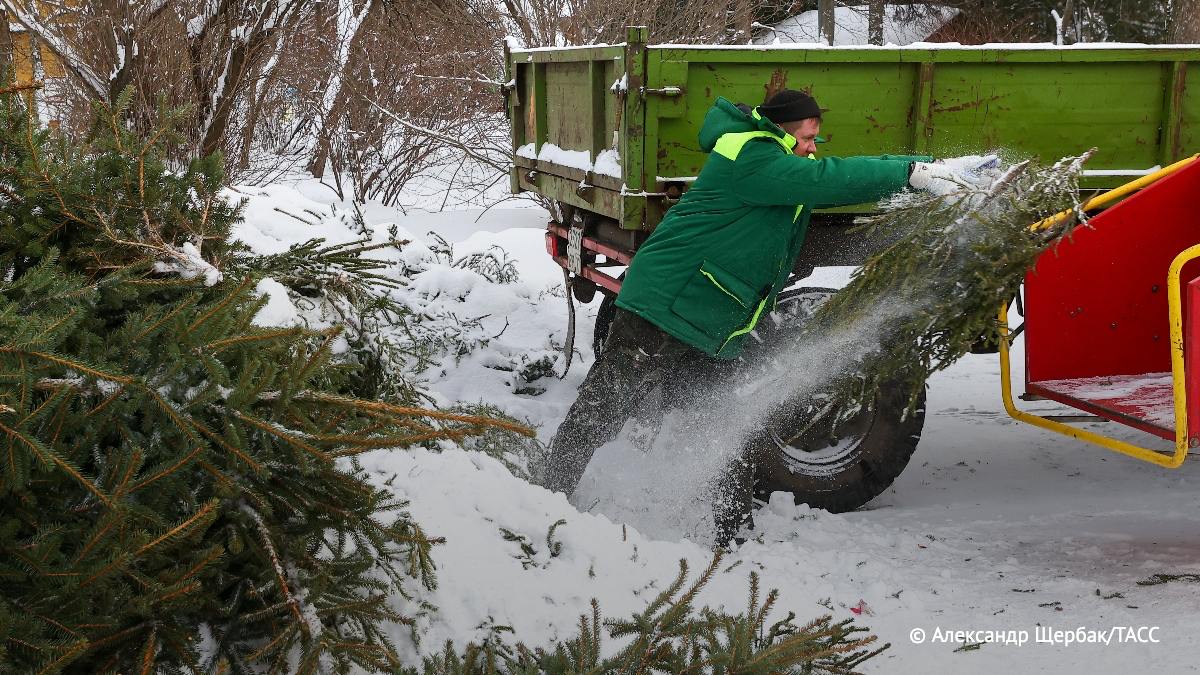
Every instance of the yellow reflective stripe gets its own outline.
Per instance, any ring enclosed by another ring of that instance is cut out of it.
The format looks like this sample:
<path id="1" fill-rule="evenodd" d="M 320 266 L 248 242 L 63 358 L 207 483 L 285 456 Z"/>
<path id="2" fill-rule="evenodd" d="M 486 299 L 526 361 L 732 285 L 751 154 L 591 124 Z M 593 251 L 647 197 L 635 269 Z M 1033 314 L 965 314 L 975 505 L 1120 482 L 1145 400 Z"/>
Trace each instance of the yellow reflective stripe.
<path id="1" fill-rule="evenodd" d="M 793 224 L 797 221 L 801 214 L 804 206 L 803 204 L 796 205 L 796 207 L 793 219 Z"/>
<path id="2" fill-rule="evenodd" d="M 788 152 L 792 152 L 798 141 L 794 136 L 785 132 L 784 136 L 781 142 Z M 756 120 L 761 120 L 763 119 L 757 108 L 752 109 L 752 117 Z"/>
<path id="3" fill-rule="evenodd" d="M 754 131 L 752 132 L 738 132 L 723 134 L 715 143 L 713 151 L 735 162 L 735 160 L 746 143 L 755 138 L 767 138 L 777 141 L 786 151 L 791 152 L 796 143 L 795 138 L 787 134 L 782 138 L 772 133 L 764 131 Z"/>
<path id="4" fill-rule="evenodd" d="M 745 303 L 743 302 L 735 295 L 718 282 L 714 276 L 701 268 L 700 272 L 707 278 L 720 290 L 731 297 L 743 307 L 746 307 Z"/>
<path id="5" fill-rule="evenodd" d="M 717 355 L 726 347 L 731 340 L 752 331 L 757 324 L 765 307 L 768 297 L 764 297 L 759 303 L 755 312 L 746 326 L 730 334 L 717 351 Z"/>
<path id="6" fill-rule="evenodd" d="M 766 131 L 755 131 L 753 132 L 740 132 L 723 134 L 718 140 L 714 147 L 715 152 L 731 160 L 735 160 L 746 143 L 753 138 L 765 137 L 778 138 Z"/>

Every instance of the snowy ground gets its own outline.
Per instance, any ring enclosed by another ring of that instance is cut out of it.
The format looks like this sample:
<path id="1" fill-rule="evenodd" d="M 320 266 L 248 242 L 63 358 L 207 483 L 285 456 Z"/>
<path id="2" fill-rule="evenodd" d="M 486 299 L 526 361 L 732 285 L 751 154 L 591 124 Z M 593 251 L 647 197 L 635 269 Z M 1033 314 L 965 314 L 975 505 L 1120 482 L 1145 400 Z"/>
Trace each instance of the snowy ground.
<path id="1" fill-rule="evenodd" d="M 780 612 L 795 611 L 801 619 L 831 612 L 837 619 L 854 616 L 893 647 L 864 666 L 866 673 L 980 672 L 1178 673 L 1198 670 L 1189 645 L 1200 630 L 1200 583 L 1136 584 L 1156 573 L 1200 573 L 1200 460 L 1168 471 L 1018 423 L 1006 417 L 1000 402 L 997 357 L 970 356 L 930 381 L 925 433 L 912 462 L 893 488 L 858 513 L 834 515 L 776 500 L 759 512 L 755 539 L 730 554 L 700 602 L 736 608 L 744 606 L 748 571 L 759 570 L 766 586 L 782 590 Z M 422 618 L 425 641 L 411 650 L 437 650 L 447 638 L 463 644 L 491 626 L 510 626 L 530 645 L 572 636 L 576 619 L 594 596 L 610 618 L 638 609 L 675 575 L 679 558 L 701 570 L 711 558 L 707 548 L 682 536 L 691 527 L 671 488 L 686 465 L 629 448 L 608 446 L 597 453 L 575 502 L 514 478 L 497 460 L 460 451 L 374 453 L 363 464 L 408 500 L 415 516 L 431 534 L 447 538 L 436 551 L 440 587 L 424 598 L 440 609 Z M 428 244 L 428 230 L 436 230 L 463 252 L 502 245 L 516 261 L 522 281 L 500 288 L 460 283 L 453 301 L 495 335 L 486 347 L 425 373 L 440 403 L 488 401 L 539 426 L 539 438 L 548 440 L 567 409 L 590 361 L 590 335 L 597 302 L 580 308 L 576 361 L 565 379 L 545 378 L 524 384 L 496 364 L 519 362 L 522 354 L 542 355 L 564 340 L 566 302 L 552 291 L 562 274 L 543 253 L 542 211 L 505 205 L 488 211 L 429 212 L 368 208 L 367 217 L 379 230 L 391 222 Z M 256 196 L 243 237 L 251 240 L 270 228 L 272 204 L 332 201 L 312 184 Z M 1064 631 L 1108 631 L 1129 626 L 1158 643 L 1062 644 Z M 988 644 L 964 651 L 962 638 L 935 642 L 942 631 L 1025 631 L 1027 644 Z M 521 561 L 519 544 L 503 539 L 500 528 L 525 536 L 538 553 Z M 546 532 L 559 518 L 567 522 L 553 531 L 562 551 L 551 557 Z M 423 303 L 445 297 L 436 283 L 415 292 Z M 289 224 L 277 241 L 310 238 Z M 820 270 L 828 282 L 846 278 L 846 270 Z M 446 289 L 445 269 L 425 272 Z M 537 395 L 513 393 L 522 384 L 536 385 Z M 910 639 L 917 628 L 925 632 L 923 644 Z"/>

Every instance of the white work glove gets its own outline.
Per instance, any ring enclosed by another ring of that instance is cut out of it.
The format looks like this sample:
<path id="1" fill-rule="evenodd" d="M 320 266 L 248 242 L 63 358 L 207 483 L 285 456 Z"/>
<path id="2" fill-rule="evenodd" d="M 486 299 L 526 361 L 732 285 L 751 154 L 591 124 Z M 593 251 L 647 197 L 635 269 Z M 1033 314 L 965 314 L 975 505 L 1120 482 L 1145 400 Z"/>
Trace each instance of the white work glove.
<path id="1" fill-rule="evenodd" d="M 913 170 L 909 178 L 909 183 L 912 187 L 938 195 L 945 195 L 967 188 L 980 188 L 988 186 L 998 176 L 999 158 L 995 155 L 972 155 L 929 163 L 918 162 L 913 164 Z"/>
<path id="2" fill-rule="evenodd" d="M 989 170 L 995 170 L 999 168 L 1000 164 L 999 156 L 995 154 L 989 154 L 987 155 L 969 155 L 953 158 L 946 158 L 941 160 L 937 160 L 937 163 L 942 163 L 954 169 L 965 171 L 978 175 Z"/>

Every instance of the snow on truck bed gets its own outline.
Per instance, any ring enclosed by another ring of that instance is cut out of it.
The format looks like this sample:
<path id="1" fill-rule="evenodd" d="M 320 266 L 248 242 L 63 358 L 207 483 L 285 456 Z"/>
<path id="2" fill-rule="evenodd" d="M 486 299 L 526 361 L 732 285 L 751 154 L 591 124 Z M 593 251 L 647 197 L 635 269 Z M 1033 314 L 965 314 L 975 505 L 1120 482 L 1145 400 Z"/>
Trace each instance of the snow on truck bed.
<path id="1" fill-rule="evenodd" d="M 1037 385 L 1064 397 L 1081 401 L 1112 411 L 1119 415 L 1127 415 L 1159 427 L 1173 435 L 1175 420 L 1173 378 L 1170 372 L 1135 375 L 1122 375 L 1039 381 Z"/>
<path id="2" fill-rule="evenodd" d="M 1192 636 L 1200 630 L 1200 583 L 1138 584 L 1157 574 L 1200 574 L 1200 461 L 1194 459 L 1172 472 L 1017 423 L 1002 412 L 996 357 L 971 355 L 930 381 L 925 432 L 911 464 L 893 487 L 859 512 L 836 515 L 795 505 L 779 494 L 758 513 L 753 539 L 731 553 L 699 602 L 739 609 L 745 605 L 748 571 L 759 570 L 765 587 L 782 590 L 776 618 L 794 610 L 801 619 L 826 614 L 859 620 L 893 647 L 862 666 L 867 673 L 1187 672 L 1196 670 Z M 416 646 L 404 628 L 394 636 L 413 655 L 482 636 L 489 625 L 510 625 L 530 645 L 571 634 L 594 596 L 608 618 L 639 609 L 674 576 L 679 558 L 702 570 L 710 558 L 706 548 L 692 540 L 664 488 L 685 468 L 675 459 L 611 445 L 599 450 L 575 504 L 514 477 L 496 459 L 463 451 L 377 451 L 361 459 L 376 480 L 412 503 L 411 510 L 429 534 L 447 539 L 434 550 L 440 588 L 411 600 L 394 598 L 401 612 L 415 613 L 421 600 L 440 608 L 420 617 L 424 639 Z M 591 360 L 588 340 L 598 302 L 580 307 L 576 363 L 564 379 L 540 378 L 543 394 L 516 393 L 512 375 L 495 364 L 562 345 L 566 323 L 564 298 L 552 292 L 561 272 L 545 257 L 540 214 L 530 209 L 491 209 L 481 226 L 473 222 L 478 213 L 402 212 L 368 204 L 368 222 L 381 233 L 393 222 L 416 241 L 409 255 L 419 259 L 431 229 L 444 233 L 463 253 L 499 243 L 514 256 L 522 281 L 500 286 L 477 280 L 458 289 L 464 295 L 436 294 L 434 282 L 410 290 L 413 301 L 478 317 L 491 340 L 485 349 L 431 369 L 424 375 L 441 403 L 486 401 L 539 425 L 539 437 L 547 441 L 564 415 Z M 272 209 L 292 211 L 313 200 L 327 208 L 330 197 L 310 184 L 248 190 L 251 220 L 238 230 L 252 244 L 269 248 L 323 234 L 335 242 L 353 236 L 345 222 L 329 217 L 310 228 Z M 1155 627 L 1157 643 L 1063 644 L 1063 631 L 1106 630 L 1114 626 Z M 986 644 L 967 651 L 954 631 L 1026 631 L 1027 644 Z M 518 543 L 504 539 L 501 528 L 526 536 L 537 552 L 523 561 Z M 549 527 L 561 518 L 567 522 L 554 531 L 562 553 L 552 558 L 544 543 Z M 1130 439 L 1145 436 L 1107 424 L 1102 429 Z M 1046 413 L 1055 406 L 1043 401 L 1025 406 Z M 1019 341 L 1013 363 L 1024 363 Z M 504 230 L 505 221 L 526 225 Z"/>

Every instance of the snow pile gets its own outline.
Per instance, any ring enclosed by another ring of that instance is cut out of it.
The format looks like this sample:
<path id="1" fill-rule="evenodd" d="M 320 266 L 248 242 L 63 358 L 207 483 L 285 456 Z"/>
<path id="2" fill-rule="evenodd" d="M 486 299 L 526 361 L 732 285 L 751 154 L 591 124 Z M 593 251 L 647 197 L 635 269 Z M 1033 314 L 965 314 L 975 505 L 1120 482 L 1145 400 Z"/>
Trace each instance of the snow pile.
<path id="1" fill-rule="evenodd" d="M 607 149 L 602 151 L 597 158 L 593 169 L 595 173 L 618 178 L 622 177 L 621 160 L 620 155 L 616 149 Z"/>
<path id="2" fill-rule="evenodd" d="M 299 326 L 302 322 L 299 315 L 299 311 L 291 299 L 287 288 L 277 281 L 269 277 L 263 279 L 257 284 L 255 292 L 258 296 L 267 298 L 267 302 L 254 317 L 253 324 L 262 327 L 274 326 L 281 327 Z"/>
<path id="3" fill-rule="evenodd" d="M 436 454 L 421 450 L 398 453 L 375 452 L 361 458 L 362 464 L 379 483 L 412 500 L 411 512 L 432 536 L 445 537 L 447 543 L 435 549 L 440 588 L 412 602 L 396 598 L 398 610 L 411 614 L 419 610 L 418 601 L 427 601 L 439 609 L 420 617 L 424 649 L 438 650 L 447 640 L 483 639 L 491 626 L 511 626 L 516 636 L 532 645 L 572 637 L 580 613 L 586 611 L 591 598 L 599 598 L 605 617 L 622 617 L 639 610 L 675 576 L 679 559 L 686 559 L 693 571 L 702 570 L 711 559 L 710 550 L 690 541 L 657 541 L 600 515 L 581 514 L 563 498 L 513 477 L 497 460 L 456 450 Z M 807 618 L 829 613 L 843 619 L 855 616 L 849 608 L 863 603 L 879 616 L 919 608 L 917 595 L 892 597 L 902 586 L 877 551 L 917 551 L 922 540 L 913 534 L 898 534 L 873 525 L 854 525 L 843 518 L 795 506 L 785 498 L 775 499 L 763 516 L 762 543 L 750 543 L 726 558 L 721 571 L 701 595 L 698 603 L 737 611 L 745 605 L 749 570 L 759 570 L 766 588 L 781 587 L 784 595 L 771 620 L 782 619 L 790 609 Z M 862 543 L 850 550 L 833 544 L 853 529 Z M 412 646 L 404 629 L 396 632 L 399 642 Z M 615 651 L 618 646 L 609 641 L 605 651 Z"/>
<path id="4" fill-rule="evenodd" d="M 244 201 L 244 220 L 234 228 L 232 238 L 243 242 L 256 253 L 266 255 L 282 253 L 292 246 L 320 237 L 330 244 L 348 243 L 362 238 L 366 233 L 355 230 L 352 211 L 346 208 L 337 208 L 309 197 L 293 187 L 279 184 L 260 187 L 237 187 L 226 191 L 225 196 L 232 201 Z M 379 230 L 374 240 L 387 241 L 386 228 Z"/>
<path id="5" fill-rule="evenodd" d="M 995 357 L 971 355 L 930 382 L 927 426 L 916 457 L 894 487 L 861 512 L 837 515 L 795 506 L 778 494 L 756 516 L 755 538 L 730 554 L 699 602 L 738 610 L 745 605 L 746 577 L 751 569 L 761 572 L 764 588 L 781 588 L 780 612 L 795 611 L 800 619 L 831 613 L 835 619 L 856 618 L 893 647 L 863 667 L 866 672 L 1142 672 L 1177 672 L 1192 667 L 1189 634 L 1199 629 L 1200 584 L 1136 585 L 1151 574 L 1198 572 L 1196 463 L 1171 473 L 1011 422 L 1000 407 Z M 641 607 L 674 577 L 681 557 L 696 571 L 710 560 L 706 547 L 680 536 L 686 524 L 661 503 L 662 491 L 694 457 L 657 446 L 649 454 L 626 443 L 600 448 L 584 478 L 579 505 L 515 478 L 498 459 L 459 450 L 374 452 L 360 458 L 375 480 L 411 502 L 410 510 L 430 535 L 447 539 L 433 551 L 440 585 L 435 592 L 393 602 L 418 620 L 423 642 L 415 646 L 407 629 L 397 627 L 394 638 L 413 656 L 438 650 L 447 638 L 461 645 L 506 625 L 531 646 L 572 634 L 578 617 L 596 596 L 606 617 L 621 617 Z M 486 401 L 536 424 L 543 442 L 554 433 L 592 360 L 589 341 L 597 302 L 580 308 L 575 364 L 563 381 L 550 376 L 519 384 L 514 366 L 562 344 L 567 317 L 560 270 L 544 254 L 543 212 L 503 205 L 490 211 L 404 212 L 367 203 L 363 208 L 372 236 L 385 236 L 390 225 L 413 243 L 394 253 L 397 274 L 412 273 L 415 284 L 399 293 L 417 309 L 450 312 L 479 323 L 471 334 L 487 340 L 463 355 L 446 355 L 421 374 L 437 401 L 446 405 Z M 358 238 L 352 219 L 333 215 L 327 190 L 313 183 L 243 191 L 250 216 L 237 235 L 273 253 L 316 236 L 344 242 Z M 910 631 L 1054 628 L 1082 627 L 1161 625 L 1158 644 L 984 646 L 963 651 L 961 642 L 913 644 Z M 431 229 L 453 245 L 455 259 L 501 246 L 519 273 L 516 283 L 468 282 L 447 262 Z M 851 270 L 822 269 L 806 286 L 841 286 Z M 408 193 L 406 203 L 436 208 L 442 199 Z M 290 297 L 299 314 L 312 315 L 303 299 Z M 559 519 L 551 540 L 562 548 L 553 556 L 545 538 Z M 307 225 L 275 207 L 312 221 Z M 431 275 L 418 292 L 415 281 Z"/>
<path id="6" fill-rule="evenodd" d="M 565 308 L 559 268 L 543 253 L 543 229 L 515 228 L 498 233 L 477 232 L 460 241 L 449 241 L 433 229 L 454 233 L 454 228 L 439 227 L 442 214 L 405 215 L 400 210 L 369 209 L 376 215 L 359 218 L 347 207 L 310 198 L 298 186 L 274 185 L 263 188 L 237 188 L 228 195 L 245 201 L 245 220 L 234 229 L 233 236 L 261 255 L 277 254 L 318 237 L 330 244 L 341 244 L 364 239 L 374 243 L 405 241 L 399 250 L 384 247 L 366 255 L 390 263 L 384 274 L 402 282 L 398 288 L 379 289 L 408 310 L 408 320 L 381 327 L 376 339 L 390 339 L 412 358 L 397 375 L 419 382 L 439 405 L 471 404 L 511 398 L 504 412 L 519 418 L 540 418 L 545 399 L 558 399 L 547 406 L 554 411 L 562 407 L 561 399 L 578 381 L 555 378 L 561 369 L 565 322 L 563 315 L 538 310 L 546 305 Z M 256 292 L 269 300 L 255 318 L 255 325 L 297 326 L 321 329 L 344 322 L 345 309 L 296 293 L 270 277 L 259 282 Z M 348 346 L 340 340 L 334 350 L 344 354 Z M 513 258 L 504 250 L 511 248 L 520 252 Z M 571 375 L 582 377 L 578 366 Z M 517 274 L 518 263 L 526 273 Z"/>
<path id="7" fill-rule="evenodd" d="M 937 5 L 899 5 L 889 4 L 884 6 L 883 31 L 883 45 L 905 45 L 924 41 L 958 15 L 959 9 Z M 753 44 L 760 45 L 824 43 L 819 33 L 819 14 L 817 10 L 810 10 L 785 19 L 776 24 L 764 27 L 753 40 Z M 839 6 L 834 9 L 834 46 L 861 46 L 870 44 L 869 25 L 867 5 L 857 6 Z"/>

